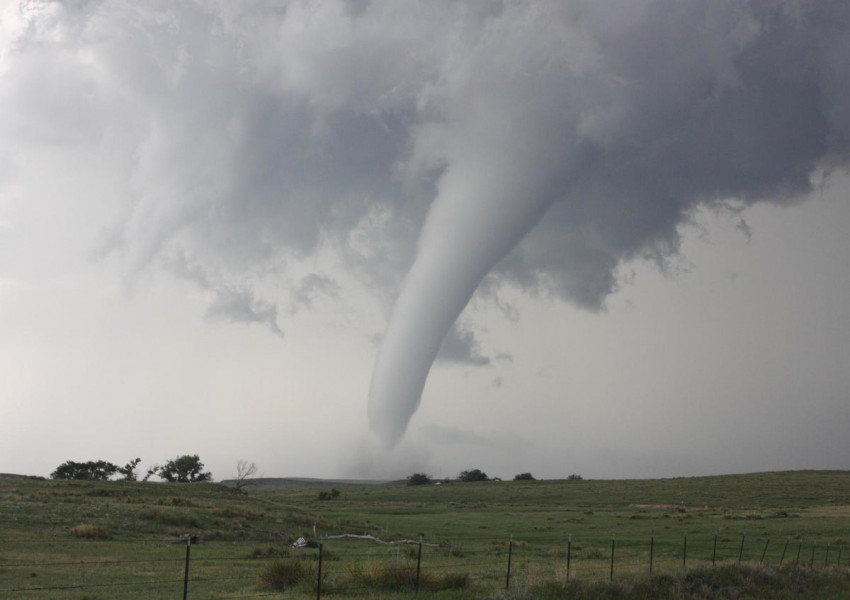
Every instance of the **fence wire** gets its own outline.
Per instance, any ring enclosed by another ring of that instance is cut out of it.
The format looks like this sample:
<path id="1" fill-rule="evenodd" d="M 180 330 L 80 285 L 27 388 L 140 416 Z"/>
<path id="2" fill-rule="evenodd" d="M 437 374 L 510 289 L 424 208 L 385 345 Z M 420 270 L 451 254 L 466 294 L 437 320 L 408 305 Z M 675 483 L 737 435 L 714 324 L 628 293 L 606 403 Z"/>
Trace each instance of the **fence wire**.
<path id="1" fill-rule="evenodd" d="M 454 543 L 359 547 L 349 541 L 326 540 L 320 547 L 293 548 L 280 544 L 252 551 L 244 545 L 213 542 L 189 546 L 165 542 L 141 541 L 154 556 L 142 557 L 133 543 L 125 542 L 127 556 L 73 558 L 75 552 L 100 550 L 81 541 L 56 540 L 56 559 L 36 560 L 33 545 L 6 538 L 0 546 L 0 598 L 31 600 L 54 599 L 60 593 L 109 592 L 116 598 L 132 597 L 124 589 L 150 597 L 175 598 L 186 586 L 187 598 L 248 598 L 279 597 L 285 588 L 312 596 L 378 592 L 415 592 L 421 588 L 439 590 L 470 586 L 496 589 L 535 582 L 576 580 L 601 581 L 731 563 L 755 563 L 773 567 L 850 567 L 850 556 L 843 544 L 812 540 L 716 535 L 675 538 L 626 539 L 612 538 L 609 544 L 569 539 L 568 544 L 540 546 L 512 540 L 460 540 Z M 287 575 L 288 565 L 303 565 L 296 575 Z M 103 548 L 115 554 L 115 545 Z M 275 567 L 282 573 L 276 581 Z"/>

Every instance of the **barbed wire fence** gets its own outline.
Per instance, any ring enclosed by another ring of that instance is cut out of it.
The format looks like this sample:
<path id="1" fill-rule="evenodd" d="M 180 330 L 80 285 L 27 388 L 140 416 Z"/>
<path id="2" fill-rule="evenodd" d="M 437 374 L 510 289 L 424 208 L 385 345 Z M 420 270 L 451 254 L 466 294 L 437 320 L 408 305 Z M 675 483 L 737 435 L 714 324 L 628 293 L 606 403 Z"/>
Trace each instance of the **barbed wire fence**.
<path id="1" fill-rule="evenodd" d="M 516 539 L 461 540 L 453 543 L 410 540 L 386 543 L 374 538 L 354 542 L 350 536 L 328 536 L 303 548 L 292 548 L 283 544 L 247 552 L 245 544 L 231 548 L 226 542 L 210 542 L 195 546 L 196 539 L 187 535 L 184 547 L 160 540 L 128 541 L 126 557 L 71 559 L 72 552 L 61 552 L 68 541 L 56 542 L 55 560 L 28 560 L 44 550 L 21 548 L 21 540 L 0 539 L 0 598 L 30 599 L 45 598 L 80 598 L 79 594 L 172 599 L 283 597 L 321 597 L 374 591 L 408 593 L 464 588 L 503 589 L 555 580 L 565 584 L 572 580 L 607 581 L 730 564 L 757 564 L 775 568 L 850 567 L 850 559 L 843 543 L 793 537 L 778 540 L 717 532 L 712 536 L 705 535 L 640 539 L 612 537 L 608 544 L 578 540 L 568 535 L 562 544 L 530 544 Z M 284 572 L 277 582 L 266 574 L 272 562 Z M 144 557 L 134 554 L 134 544 L 148 544 Z M 105 551 L 114 552 L 115 546 L 104 546 Z M 293 564 L 308 567 L 292 571 Z"/>

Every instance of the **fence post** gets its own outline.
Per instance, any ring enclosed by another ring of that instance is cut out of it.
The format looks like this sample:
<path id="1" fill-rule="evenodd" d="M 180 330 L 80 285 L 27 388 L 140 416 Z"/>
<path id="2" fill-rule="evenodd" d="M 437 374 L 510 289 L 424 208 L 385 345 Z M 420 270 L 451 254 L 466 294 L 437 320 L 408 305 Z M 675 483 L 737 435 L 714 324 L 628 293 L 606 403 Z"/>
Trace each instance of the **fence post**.
<path id="1" fill-rule="evenodd" d="M 717 547 L 718 533 L 716 532 L 715 531 L 713 545 L 712 562 L 712 566 L 716 566 L 716 553 Z"/>
<path id="2" fill-rule="evenodd" d="M 828 561 L 830 548 L 830 544 L 828 543 L 827 543 L 826 550 L 826 552 L 824 564 L 826 566 L 828 566 Z"/>
<path id="3" fill-rule="evenodd" d="M 801 539 L 798 546 L 798 549 L 795 561 L 795 566 L 800 564 L 799 563 L 802 545 L 803 543 L 802 539 Z"/>
<path id="4" fill-rule="evenodd" d="M 567 563 L 566 581 L 569 581 L 570 576 L 571 560 L 571 533 L 568 537 Z"/>
<path id="5" fill-rule="evenodd" d="M 183 600 L 187 600 L 190 557 L 191 539 L 191 535 L 187 535 L 187 541 L 185 558 L 184 577 L 183 596 Z"/>
<path id="6" fill-rule="evenodd" d="M 650 554 L 649 573 L 650 577 L 652 576 L 653 568 L 654 545 L 654 536 L 655 535 L 651 536 L 650 545 Z"/>
<path id="7" fill-rule="evenodd" d="M 683 567 L 687 566 L 686 565 L 687 553 L 687 539 L 688 537 L 686 533 L 684 537 L 683 558 Z"/>
<path id="8" fill-rule="evenodd" d="M 742 561 L 742 557 L 744 548 L 745 538 L 745 533 L 743 533 L 742 536 L 741 547 L 740 545 L 738 564 L 740 565 Z"/>
<path id="9" fill-rule="evenodd" d="M 509 542 L 508 562 L 507 567 L 506 586 L 505 590 L 509 589 L 511 570 L 512 546 L 512 537 L 511 535 Z"/>
<path id="10" fill-rule="evenodd" d="M 779 566 L 781 566 L 785 556 L 786 552 L 787 549 L 790 542 L 790 538 L 787 538 L 783 550 L 779 563 Z"/>
<path id="11" fill-rule="evenodd" d="M 321 596 L 322 569 L 323 563 L 323 541 L 319 541 L 319 546 L 318 565 L 317 572 L 317 579 L 316 596 L 317 600 L 320 600 Z"/>
<path id="12" fill-rule="evenodd" d="M 761 558 L 760 563 L 763 564 L 770 541 L 770 539 L 768 538 L 765 545 Z"/>
<path id="13" fill-rule="evenodd" d="M 419 590 L 420 584 L 421 560 L 422 554 L 422 537 L 420 536 L 418 547 L 417 563 L 416 578 L 416 586 L 415 591 L 417 595 Z"/>
<path id="14" fill-rule="evenodd" d="M 813 542 L 810 563 L 810 568 L 813 568 L 814 564 L 814 559 L 816 544 L 816 542 Z"/>
<path id="15" fill-rule="evenodd" d="M 843 546 L 843 544 L 839 544 L 838 557 L 837 562 L 837 566 L 840 566 L 841 562 L 841 557 Z"/>
<path id="16" fill-rule="evenodd" d="M 615 537 L 616 536 L 612 535 L 611 552 L 611 558 L 610 571 L 609 580 L 613 582 L 614 566 L 615 543 Z"/>

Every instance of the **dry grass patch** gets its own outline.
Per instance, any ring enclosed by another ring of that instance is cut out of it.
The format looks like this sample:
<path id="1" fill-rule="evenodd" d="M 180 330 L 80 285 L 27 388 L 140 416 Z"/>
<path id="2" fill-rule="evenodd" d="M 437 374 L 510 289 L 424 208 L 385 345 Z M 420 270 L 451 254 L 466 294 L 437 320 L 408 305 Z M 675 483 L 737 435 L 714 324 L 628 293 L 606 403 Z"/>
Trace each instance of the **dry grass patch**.
<path id="1" fill-rule="evenodd" d="M 79 538 L 96 539 L 106 539 L 111 537 L 109 532 L 106 528 L 90 524 L 80 524 L 73 527 L 71 531 L 73 535 Z"/>
<path id="2" fill-rule="evenodd" d="M 300 559 L 277 559 L 265 564 L 260 574 L 260 583 L 264 588 L 279 591 L 304 583 L 315 583 L 317 576 L 316 565 Z"/>

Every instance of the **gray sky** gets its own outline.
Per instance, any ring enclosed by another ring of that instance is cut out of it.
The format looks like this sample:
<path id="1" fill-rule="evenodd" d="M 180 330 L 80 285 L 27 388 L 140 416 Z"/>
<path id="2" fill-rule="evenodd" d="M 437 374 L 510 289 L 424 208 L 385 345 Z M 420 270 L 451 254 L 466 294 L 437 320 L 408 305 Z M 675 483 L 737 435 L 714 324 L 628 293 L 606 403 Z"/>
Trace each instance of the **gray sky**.
<path id="1" fill-rule="evenodd" d="M 422 471 L 444 477 L 472 467 L 506 478 L 528 470 L 541 477 L 657 477 L 800 468 L 846 468 L 850 419 L 850 241 L 850 77 L 850 8 L 843 2 L 396 2 L 134 2 L 10 2 L 0 13 L 0 471 L 46 475 L 64 460 L 143 460 L 142 467 L 185 453 L 198 453 L 217 479 L 231 477 L 239 457 L 257 462 L 266 476 L 391 477 Z"/>

